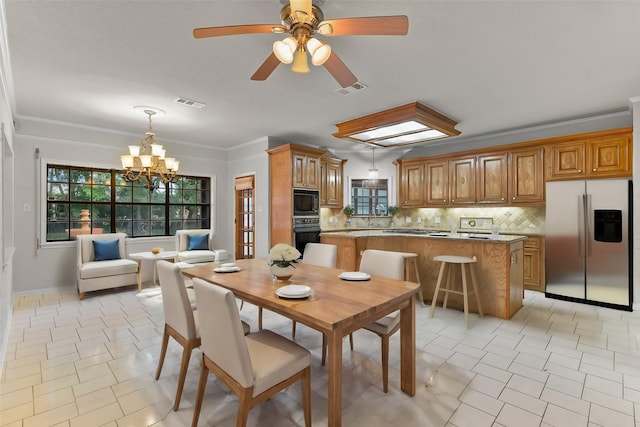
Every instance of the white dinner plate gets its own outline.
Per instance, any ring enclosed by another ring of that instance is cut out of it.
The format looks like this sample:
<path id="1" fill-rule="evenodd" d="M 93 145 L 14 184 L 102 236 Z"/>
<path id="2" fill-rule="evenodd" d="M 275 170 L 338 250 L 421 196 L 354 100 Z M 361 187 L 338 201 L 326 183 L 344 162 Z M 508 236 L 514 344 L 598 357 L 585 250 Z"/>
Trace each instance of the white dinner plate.
<path id="1" fill-rule="evenodd" d="M 305 298 L 313 294 L 313 290 L 309 287 L 304 285 L 289 285 L 276 289 L 276 295 L 285 298 Z"/>
<path id="2" fill-rule="evenodd" d="M 222 268 L 228 268 L 237 267 L 235 263 L 233 262 L 229 262 L 227 263 L 223 263 L 219 266 Z"/>
<path id="3" fill-rule="evenodd" d="M 355 271 L 357 272 L 345 272 L 341 273 L 338 277 L 344 280 L 355 281 L 365 281 L 370 279 L 371 277 L 370 275 L 364 272 L 359 272 Z"/>
<path id="4" fill-rule="evenodd" d="M 235 267 L 220 267 L 214 268 L 214 272 L 221 273 L 228 273 L 240 271 L 240 268 L 237 266 L 233 266 Z"/>

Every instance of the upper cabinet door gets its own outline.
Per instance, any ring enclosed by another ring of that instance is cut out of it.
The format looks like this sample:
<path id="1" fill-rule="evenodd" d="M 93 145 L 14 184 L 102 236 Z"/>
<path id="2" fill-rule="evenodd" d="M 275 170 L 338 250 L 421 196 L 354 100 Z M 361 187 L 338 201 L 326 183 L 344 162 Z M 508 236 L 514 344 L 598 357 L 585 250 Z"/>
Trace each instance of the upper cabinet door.
<path id="1" fill-rule="evenodd" d="M 509 187 L 509 201 L 512 203 L 544 203 L 543 155 L 544 151 L 543 148 L 529 148 L 531 149 L 516 150 L 509 152 L 509 159 L 510 174 L 511 181 Z"/>
<path id="2" fill-rule="evenodd" d="M 413 163 L 409 162 L 401 164 L 400 189 L 400 196 L 399 201 L 401 207 L 419 207 L 424 205 L 425 194 L 424 179 L 424 162 L 419 162 Z"/>
<path id="3" fill-rule="evenodd" d="M 547 173 L 546 180 L 556 180 L 584 178 L 586 173 L 585 154 L 585 146 L 584 141 L 583 141 L 548 146 L 546 150 L 547 152 Z"/>
<path id="4" fill-rule="evenodd" d="M 435 161 L 425 163 L 426 189 L 426 205 L 445 205 L 449 203 L 449 165 L 447 160 Z"/>
<path id="5" fill-rule="evenodd" d="M 497 204 L 507 203 L 508 191 L 508 181 L 507 177 L 508 169 L 507 153 L 495 153 L 497 154 L 480 155 L 477 159 L 477 202 L 482 204 L 486 203 Z"/>
<path id="6" fill-rule="evenodd" d="M 342 181 L 343 169 L 343 160 L 330 158 L 322 158 L 321 163 L 321 187 L 320 191 L 321 201 L 321 207 L 340 208 L 342 207 L 343 199 L 343 185 Z"/>
<path id="7" fill-rule="evenodd" d="M 631 149 L 631 134 L 623 134 L 599 138 L 587 141 L 590 168 L 588 171 L 589 176 L 594 177 L 613 176 L 611 177 L 631 176 L 631 157 L 630 153 Z"/>
<path id="8" fill-rule="evenodd" d="M 294 153 L 292 156 L 292 186 L 295 188 L 315 189 L 320 190 L 320 158 L 312 156 Z"/>
<path id="9" fill-rule="evenodd" d="M 307 156 L 306 167 L 306 181 L 307 183 L 306 188 L 319 190 L 320 188 L 321 163 L 319 157 L 315 157 Z"/>
<path id="10" fill-rule="evenodd" d="M 450 181 L 449 185 L 450 197 L 450 203 L 454 205 L 463 204 L 472 204 L 476 203 L 476 185 L 475 178 L 476 178 L 475 163 L 476 159 L 474 155 L 473 157 L 460 158 L 449 161 L 450 169 Z"/>

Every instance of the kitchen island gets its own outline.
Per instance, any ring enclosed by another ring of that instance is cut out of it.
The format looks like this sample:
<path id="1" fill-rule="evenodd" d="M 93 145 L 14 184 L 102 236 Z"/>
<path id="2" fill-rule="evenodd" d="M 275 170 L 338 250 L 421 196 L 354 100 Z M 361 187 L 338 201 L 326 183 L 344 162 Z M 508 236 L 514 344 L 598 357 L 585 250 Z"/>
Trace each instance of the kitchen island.
<path id="1" fill-rule="evenodd" d="M 432 261 L 434 256 L 444 255 L 476 256 L 477 260 L 475 267 L 482 307 L 485 314 L 509 320 L 521 308 L 524 294 L 524 263 L 523 242 L 528 237 L 517 235 L 502 235 L 494 236 L 478 233 L 468 233 L 428 232 L 424 230 L 377 230 L 322 232 L 320 242 L 338 245 L 337 267 L 347 271 L 356 271 L 359 266 L 362 250 L 371 249 L 416 253 L 418 270 L 425 302 L 430 303 L 435 289 L 440 263 Z M 449 295 L 448 307 L 461 310 L 463 306 L 462 296 Z M 470 312 L 477 312 L 475 298 L 470 298 Z M 459 268 L 456 277 L 455 284 L 459 284 Z M 415 281 L 410 275 L 406 280 Z"/>

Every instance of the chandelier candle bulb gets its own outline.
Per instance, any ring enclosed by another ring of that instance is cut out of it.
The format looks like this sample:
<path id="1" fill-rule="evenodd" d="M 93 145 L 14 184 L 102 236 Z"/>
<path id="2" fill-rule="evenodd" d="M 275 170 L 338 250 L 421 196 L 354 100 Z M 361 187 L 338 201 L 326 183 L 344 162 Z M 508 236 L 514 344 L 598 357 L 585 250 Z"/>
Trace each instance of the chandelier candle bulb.
<path id="1" fill-rule="evenodd" d="M 123 168 L 132 168 L 134 165 L 134 160 L 133 156 L 129 155 L 122 155 L 121 158 L 121 160 Z"/>
<path id="2" fill-rule="evenodd" d="M 152 155 L 154 156 L 158 156 L 160 157 L 162 153 L 163 147 L 162 145 L 153 143 L 155 144 L 151 144 Z"/>
<path id="3" fill-rule="evenodd" d="M 130 155 L 134 157 L 138 157 L 140 154 L 140 146 L 131 145 L 127 147 L 129 148 Z"/>

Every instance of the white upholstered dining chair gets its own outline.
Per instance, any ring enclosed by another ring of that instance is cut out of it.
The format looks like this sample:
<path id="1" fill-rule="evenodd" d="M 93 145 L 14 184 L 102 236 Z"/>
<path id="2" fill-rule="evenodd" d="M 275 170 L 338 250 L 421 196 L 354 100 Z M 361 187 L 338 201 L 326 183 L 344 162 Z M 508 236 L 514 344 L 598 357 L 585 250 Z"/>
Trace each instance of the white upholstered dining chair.
<path id="1" fill-rule="evenodd" d="M 404 280 L 404 273 L 405 253 L 386 251 L 368 249 L 362 254 L 359 271 L 368 273 L 373 276 L 377 276 L 400 280 Z M 381 344 L 383 379 L 383 392 L 388 393 L 389 339 L 400 327 L 400 312 L 396 311 L 365 326 L 364 328 L 377 334 L 381 339 Z M 326 349 L 326 343 L 323 341 L 323 353 L 322 358 L 325 359 Z"/>
<path id="2" fill-rule="evenodd" d="M 200 321 L 202 340 L 202 354 L 201 369 L 192 422 L 192 427 L 197 426 L 210 370 L 239 397 L 236 427 L 246 426 L 250 409 L 301 379 L 302 387 L 302 398 L 305 426 L 311 427 L 310 352 L 292 341 L 270 331 L 266 330 L 244 336 L 242 326 L 234 295 L 231 291 L 196 278 L 193 281 L 197 304 L 208 309 L 200 311 Z"/>
<path id="3" fill-rule="evenodd" d="M 404 275 L 405 253 L 369 249 L 364 251 L 360 264 L 359 271 L 368 273 L 373 276 L 378 276 L 400 280 L 404 280 Z M 378 335 L 381 339 L 381 352 L 383 376 L 383 392 L 388 393 L 389 338 L 400 329 L 400 312 L 396 311 L 365 326 L 364 329 L 368 330 Z"/>
<path id="4" fill-rule="evenodd" d="M 155 380 L 159 379 L 162 369 L 168 345 L 169 337 L 171 337 L 183 347 L 180 369 L 174 406 L 174 411 L 178 410 L 192 350 L 200 346 L 201 342 L 199 326 L 198 312 L 192 307 L 192 303 L 189 299 L 180 268 L 174 264 L 163 260 L 157 262 L 157 268 L 163 301 L 163 308 L 165 321 L 161 351 L 156 373 Z"/>
<path id="5" fill-rule="evenodd" d="M 303 255 L 299 262 L 307 264 L 332 268 L 336 268 L 337 256 L 337 246 L 332 244 L 312 243 L 307 243 L 304 248 Z M 259 330 L 262 330 L 262 307 L 258 307 L 258 318 Z M 295 338 L 296 330 L 296 322 L 293 320 L 292 329 L 292 338 Z"/>
<path id="6" fill-rule="evenodd" d="M 300 262 L 306 264 L 332 268 L 336 268 L 337 256 L 337 246 L 332 244 L 314 243 L 307 243 L 304 249 L 302 258 Z M 296 331 L 296 322 L 292 321 L 292 338 L 295 339 Z M 350 335 L 351 343 L 351 348 L 353 351 L 353 346 L 352 335 Z"/>

